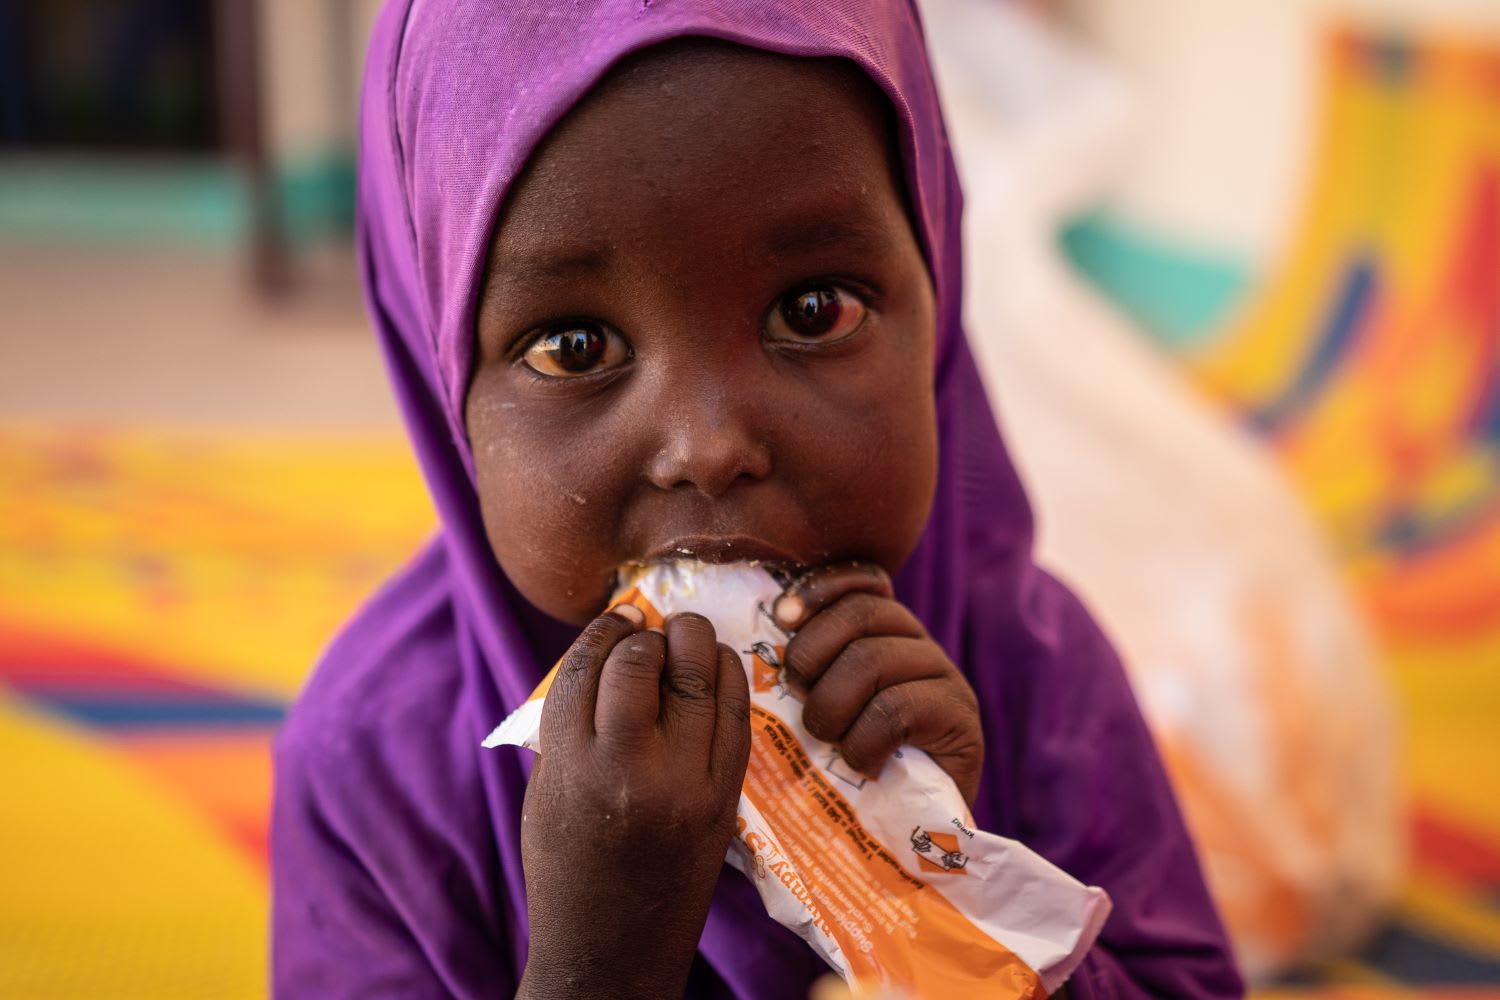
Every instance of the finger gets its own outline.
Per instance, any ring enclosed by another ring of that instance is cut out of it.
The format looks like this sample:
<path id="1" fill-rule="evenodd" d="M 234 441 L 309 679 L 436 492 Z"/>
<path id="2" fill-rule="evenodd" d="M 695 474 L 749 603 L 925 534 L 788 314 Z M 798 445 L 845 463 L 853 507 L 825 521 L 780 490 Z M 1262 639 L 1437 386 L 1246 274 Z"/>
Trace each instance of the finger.
<path id="1" fill-rule="evenodd" d="M 803 722 L 810 734 L 826 742 L 837 743 L 842 739 L 869 702 L 884 689 L 912 682 L 946 677 L 952 670 L 939 646 L 924 638 L 896 637 L 860 638 L 845 647 L 809 692 L 803 705 Z"/>
<path id="2" fill-rule="evenodd" d="M 865 592 L 891 599 L 893 590 L 889 577 L 882 568 L 872 563 L 852 562 L 814 568 L 795 580 L 775 602 L 773 612 L 778 624 L 787 629 L 795 629 L 824 607 L 850 592 Z"/>
<path id="3" fill-rule="evenodd" d="M 620 744 L 646 741 L 655 737 L 660 704 L 660 686 L 666 651 L 666 639 L 658 633 L 646 629 L 621 640 L 606 659 L 600 674 L 598 698 L 594 714 L 594 728 L 598 735 Z"/>
<path id="4" fill-rule="evenodd" d="M 606 659 L 619 642 L 637 631 L 644 622 L 644 616 L 633 617 L 617 610 L 602 615 L 586 626 L 559 663 L 545 699 L 539 731 L 544 745 L 559 746 L 564 740 L 585 739 L 592 734 L 601 672 Z"/>
<path id="5" fill-rule="evenodd" d="M 850 643 L 867 636 L 892 636 L 925 637 L 925 630 L 915 615 L 897 601 L 865 592 L 847 593 L 811 617 L 788 643 L 783 659 L 789 681 L 802 691 L 811 689 L 831 664 Z"/>
<path id="6" fill-rule="evenodd" d="M 747 677 L 739 654 L 728 645 L 718 644 L 717 708 L 709 768 L 710 774 L 726 792 L 737 791 L 742 785 L 751 747 L 750 718 L 750 695 Z"/>
<path id="7" fill-rule="evenodd" d="M 716 697 L 719 669 L 719 650 L 714 627 L 708 619 L 698 614 L 685 613 L 671 616 L 665 623 L 667 662 L 661 681 L 662 702 L 661 722 L 677 752 L 696 762 L 706 764 L 709 759 L 717 708 Z"/>
<path id="8" fill-rule="evenodd" d="M 984 752 L 982 731 L 972 697 L 946 679 L 910 682 L 881 690 L 865 707 L 839 744 L 841 756 L 852 769 L 875 777 L 888 757 L 905 744 L 925 750 L 949 773 L 968 802 L 974 802 Z"/>

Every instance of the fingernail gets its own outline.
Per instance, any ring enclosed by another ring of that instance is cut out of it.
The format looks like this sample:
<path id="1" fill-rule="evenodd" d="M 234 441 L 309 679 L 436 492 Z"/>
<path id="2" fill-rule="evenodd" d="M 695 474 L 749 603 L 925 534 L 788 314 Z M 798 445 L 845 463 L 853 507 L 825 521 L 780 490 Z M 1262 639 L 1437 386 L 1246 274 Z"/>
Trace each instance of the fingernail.
<path id="1" fill-rule="evenodd" d="M 777 599 L 773 607 L 773 613 L 778 622 L 784 626 L 794 626 L 800 622 L 805 611 L 804 603 L 800 598 L 790 595 L 783 595 Z"/>
<path id="2" fill-rule="evenodd" d="M 615 613 L 629 620 L 638 628 L 645 623 L 645 615 L 643 611 L 637 607 L 628 603 L 618 605 L 612 609 Z"/>

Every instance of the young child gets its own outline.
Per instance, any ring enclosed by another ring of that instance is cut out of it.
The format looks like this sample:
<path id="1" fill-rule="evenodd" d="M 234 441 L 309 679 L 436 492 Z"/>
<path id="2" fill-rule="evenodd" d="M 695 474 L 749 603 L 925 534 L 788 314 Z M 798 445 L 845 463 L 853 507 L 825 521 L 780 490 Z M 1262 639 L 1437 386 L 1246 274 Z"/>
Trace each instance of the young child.
<path id="1" fill-rule="evenodd" d="M 273 832 L 274 978 L 279 996 L 803 996 L 826 967 L 803 942 L 769 918 L 745 878 L 723 868 L 748 750 L 744 668 L 704 618 L 679 616 L 655 633 L 627 614 L 600 614 L 621 564 L 667 557 L 781 561 L 804 573 L 775 613 L 797 632 L 785 655 L 809 728 L 870 774 L 901 744 L 923 748 L 954 778 L 982 828 L 1020 840 L 1079 879 L 1108 889 L 1116 909 L 1068 990 L 1073 997 L 1238 997 L 1241 986 L 1152 745 L 1112 651 L 1074 598 L 1030 562 L 1030 511 L 1000 441 L 960 326 L 959 194 L 915 12 L 905 0 L 755 3 L 726 0 L 618 0 L 501 5 L 481 0 L 392 0 L 373 37 L 362 120 L 360 238 L 368 300 L 443 527 L 440 536 L 360 613 L 321 663 L 279 739 Z M 543 717 L 545 758 L 478 744 L 566 652 Z"/>

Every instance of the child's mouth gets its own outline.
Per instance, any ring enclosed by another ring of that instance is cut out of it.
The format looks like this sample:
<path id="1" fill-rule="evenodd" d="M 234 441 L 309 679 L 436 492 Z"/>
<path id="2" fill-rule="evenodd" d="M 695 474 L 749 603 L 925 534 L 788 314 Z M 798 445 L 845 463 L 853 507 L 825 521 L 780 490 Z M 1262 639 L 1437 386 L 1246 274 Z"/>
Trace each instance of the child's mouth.
<path id="1" fill-rule="evenodd" d="M 757 562 L 796 564 L 802 561 L 795 555 L 760 539 L 741 535 L 696 535 L 676 537 L 651 550 L 639 561 L 646 563 L 678 559 L 695 559 L 706 563 Z"/>

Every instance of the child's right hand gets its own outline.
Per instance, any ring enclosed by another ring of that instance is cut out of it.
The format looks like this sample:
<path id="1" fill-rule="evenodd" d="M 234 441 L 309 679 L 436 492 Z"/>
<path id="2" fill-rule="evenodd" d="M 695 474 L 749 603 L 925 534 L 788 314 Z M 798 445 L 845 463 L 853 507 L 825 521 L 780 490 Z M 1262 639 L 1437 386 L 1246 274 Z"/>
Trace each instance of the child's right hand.
<path id="1" fill-rule="evenodd" d="M 741 661 L 731 648 L 718 642 L 710 621 L 687 613 L 667 620 L 663 634 L 643 630 L 639 610 L 623 607 L 592 621 L 564 658 L 546 698 L 541 723 L 543 754 L 536 763 L 522 809 L 522 852 L 530 927 L 528 962 L 518 996 L 681 996 L 735 825 L 736 807 L 749 755 L 749 692 Z"/>

